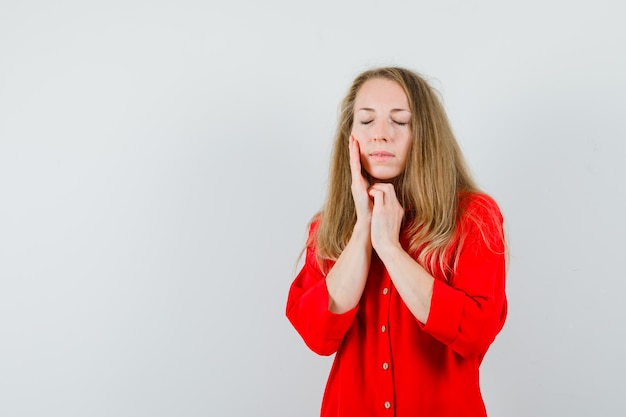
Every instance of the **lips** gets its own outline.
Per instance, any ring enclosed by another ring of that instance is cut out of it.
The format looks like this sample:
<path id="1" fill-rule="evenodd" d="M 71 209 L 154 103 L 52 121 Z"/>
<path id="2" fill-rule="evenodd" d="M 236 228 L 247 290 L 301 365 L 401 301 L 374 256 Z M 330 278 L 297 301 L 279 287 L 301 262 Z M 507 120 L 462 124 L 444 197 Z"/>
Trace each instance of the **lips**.
<path id="1" fill-rule="evenodd" d="M 370 153 L 370 157 L 374 160 L 378 162 L 383 162 L 388 161 L 388 160 L 393 158 L 394 156 L 392 153 L 384 151 L 375 151 Z"/>

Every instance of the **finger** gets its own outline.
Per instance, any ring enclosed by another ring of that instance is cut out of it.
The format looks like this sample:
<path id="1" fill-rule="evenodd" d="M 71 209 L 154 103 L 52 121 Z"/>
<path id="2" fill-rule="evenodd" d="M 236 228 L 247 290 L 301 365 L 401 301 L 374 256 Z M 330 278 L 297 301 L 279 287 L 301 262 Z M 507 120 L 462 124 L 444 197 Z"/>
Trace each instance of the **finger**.
<path id="1" fill-rule="evenodd" d="M 350 165 L 351 171 L 353 178 L 361 174 L 360 153 L 360 147 L 358 141 L 351 134 L 349 141 Z"/>
<path id="2" fill-rule="evenodd" d="M 352 185 L 355 186 L 365 193 L 367 192 L 367 188 L 369 187 L 369 183 L 362 173 L 361 157 L 360 152 L 360 146 L 358 140 L 354 136 L 350 136 L 349 146 L 350 148 L 350 168 L 352 181 Z"/>
<path id="3" fill-rule="evenodd" d="M 384 191 L 383 191 L 377 187 L 372 186 L 368 191 L 369 196 L 373 198 L 375 207 L 384 205 L 385 199 L 385 195 Z"/>
<path id="4" fill-rule="evenodd" d="M 370 188 L 370 189 L 374 189 L 379 191 L 386 195 L 393 196 L 391 195 L 395 196 L 395 190 L 392 184 L 386 183 L 374 183 Z"/>
<path id="5" fill-rule="evenodd" d="M 374 183 L 370 188 L 370 190 L 377 190 L 383 193 L 384 197 L 384 204 L 393 204 L 400 205 L 393 184 L 387 183 Z"/>
<path id="6" fill-rule="evenodd" d="M 379 190 L 385 193 L 394 193 L 395 195 L 395 190 L 393 184 L 387 183 L 378 182 L 373 184 L 372 184 L 371 188 L 374 188 Z"/>

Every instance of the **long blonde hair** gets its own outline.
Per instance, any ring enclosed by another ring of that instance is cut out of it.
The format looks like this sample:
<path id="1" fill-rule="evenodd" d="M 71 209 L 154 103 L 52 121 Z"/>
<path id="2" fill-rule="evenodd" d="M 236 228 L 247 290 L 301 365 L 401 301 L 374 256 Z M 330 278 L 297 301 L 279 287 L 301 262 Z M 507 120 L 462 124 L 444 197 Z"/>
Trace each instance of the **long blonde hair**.
<path id="1" fill-rule="evenodd" d="M 336 260 L 349 240 L 356 221 L 356 213 L 351 191 L 351 179 L 348 144 L 354 120 L 354 104 L 358 91 L 366 81 L 375 78 L 383 78 L 397 82 L 403 89 L 407 97 L 411 112 L 412 143 L 404 172 L 393 181 L 399 202 L 407 210 L 403 232 L 408 236 L 409 252 L 414 255 L 419 263 L 432 273 L 441 272 L 445 277 L 456 267 L 450 263 L 463 239 L 456 234 L 458 220 L 463 208 L 461 195 L 479 192 L 470 174 L 437 94 L 421 76 L 407 69 L 395 67 L 383 67 L 364 72 L 356 78 L 342 102 L 331 160 L 327 198 L 321 210 L 313 220 L 319 220 L 319 226 L 308 243 L 315 242 L 319 265 L 324 266 L 328 260 Z"/>

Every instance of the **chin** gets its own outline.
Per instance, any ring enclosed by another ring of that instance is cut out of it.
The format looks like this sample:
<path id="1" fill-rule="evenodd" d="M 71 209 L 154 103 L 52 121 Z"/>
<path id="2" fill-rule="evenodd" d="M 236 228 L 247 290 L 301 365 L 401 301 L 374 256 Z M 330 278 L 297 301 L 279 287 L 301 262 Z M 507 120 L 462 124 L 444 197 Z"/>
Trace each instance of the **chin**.
<path id="1" fill-rule="evenodd" d="M 379 170 L 373 170 L 372 173 L 368 172 L 369 175 L 373 181 L 374 182 L 391 182 L 395 180 L 400 174 L 401 173 L 395 172 L 390 172 L 386 170 L 383 171 Z"/>

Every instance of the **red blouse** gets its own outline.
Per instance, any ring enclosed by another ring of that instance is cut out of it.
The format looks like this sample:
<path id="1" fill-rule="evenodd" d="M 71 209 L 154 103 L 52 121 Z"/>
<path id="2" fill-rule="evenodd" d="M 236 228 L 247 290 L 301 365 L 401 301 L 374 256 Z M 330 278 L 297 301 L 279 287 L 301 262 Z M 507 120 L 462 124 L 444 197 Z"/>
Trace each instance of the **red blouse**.
<path id="1" fill-rule="evenodd" d="M 470 417 L 487 416 L 479 386 L 479 366 L 488 348 L 503 326 L 507 310 L 505 291 L 505 247 L 502 232 L 502 217 L 496 203 L 486 195 L 471 194 L 460 220 L 460 227 L 466 234 L 454 274 L 446 281 L 440 276 L 436 276 L 428 319 L 425 325 L 418 321 L 409 310 L 394 287 L 386 269 L 374 251 L 366 285 L 358 307 L 342 314 L 333 314 L 328 309 L 329 301 L 325 278 L 317 263 L 314 243 L 307 248 L 305 263 L 290 288 L 286 310 L 288 318 L 310 349 L 321 355 L 336 354 L 326 387 L 321 409 L 321 417 L 417 416 Z M 311 236 L 318 226 L 315 221 L 310 230 Z"/>

